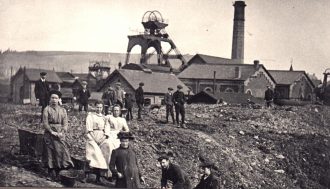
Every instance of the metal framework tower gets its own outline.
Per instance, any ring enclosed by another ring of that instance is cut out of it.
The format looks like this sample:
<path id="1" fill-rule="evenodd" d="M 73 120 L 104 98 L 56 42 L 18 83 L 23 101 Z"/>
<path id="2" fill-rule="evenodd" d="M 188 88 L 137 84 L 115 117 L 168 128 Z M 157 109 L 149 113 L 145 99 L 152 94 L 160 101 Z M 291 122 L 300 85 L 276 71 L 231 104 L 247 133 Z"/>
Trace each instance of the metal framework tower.
<path id="1" fill-rule="evenodd" d="M 125 64 L 129 63 L 130 52 L 135 45 L 141 45 L 141 53 L 140 64 L 146 64 L 148 60 L 153 54 L 147 54 L 147 50 L 151 47 L 154 47 L 157 54 L 157 59 L 158 65 L 166 65 L 171 67 L 169 59 L 180 59 L 182 63 L 182 67 L 186 66 L 186 61 L 174 43 L 169 37 L 164 28 L 169 25 L 165 23 L 163 18 L 160 12 L 156 10 L 152 11 L 148 11 L 143 15 L 142 20 L 142 24 L 145 30 L 143 34 L 136 35 L 132 35 L 128 36 L 129 40 L 127 49 L 127 53 L 126 57 Z M 161 42 L 165 42 L 169 44 L 171 48 L 167 52 L 163 52 L 163 48 L 162 47 Z M 175 55 L 169 54 L 173 51 Z"/>

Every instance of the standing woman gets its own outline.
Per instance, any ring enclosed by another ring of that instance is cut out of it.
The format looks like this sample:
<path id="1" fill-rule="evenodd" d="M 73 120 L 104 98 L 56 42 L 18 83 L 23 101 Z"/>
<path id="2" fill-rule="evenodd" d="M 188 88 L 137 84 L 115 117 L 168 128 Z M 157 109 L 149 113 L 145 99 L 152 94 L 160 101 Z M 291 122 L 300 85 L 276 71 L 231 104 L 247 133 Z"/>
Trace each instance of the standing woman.
<path id="1" fill-rule="evenodd" d="M 49 173 L 54 180 L 58 180 L 58 174 L 60 170 L 69 168 L 74 166 L 72 161 L 70 155 L 67 145 L 65 141 L 65 133 L 67 133 L 68 125 L 68 120 L 66 111 L 63 107 L 59 106 L 59 100 L 62 96 L 61 92 L 54 90 L 50 92 L 50 105 L 46 107 L 43 112 L 43 125 L 45 129 L 44 138 L 45 143 L 45 147 L 44 162 L 46 163 Z"/>
<path id="2" fill-rule="evenodd" d="M 109 141 L 110 129 L 108 122 L 105 117 L 102 113 L 103 107 L 103 102 L 98 100 L 95 104 L 96 108 L 96 113 L 89 113 L 86 119 L 86 135 L 87 139 L 86 144 L 86 158 L 89 162 L 89 167 L 95 170 L 96 176 L 96 182 L 101 184 L 100 178 L 101 174 L 105 173 L 109 170 L 110 156 L 110 152 L 111 150 Z"/>
<path id="3" fill-rule="evenodd" d="M 117 136 L 118 133 L 122 131 L 125 132 L 129 132 L 129 128 L 127 124 L 126 119 L 122 117 L 120 117 L 121 111 L 120 111 L 121 109 L 119 105 L 115 105 L 113 108 L 113 115 L 108 116 L 108 121 L 110 125 L 110 137 L 109 137 L 111 145 L 110 158 L 112 150 L 117 149 L 120 145 L 120 141 L 118 137 Z"/>

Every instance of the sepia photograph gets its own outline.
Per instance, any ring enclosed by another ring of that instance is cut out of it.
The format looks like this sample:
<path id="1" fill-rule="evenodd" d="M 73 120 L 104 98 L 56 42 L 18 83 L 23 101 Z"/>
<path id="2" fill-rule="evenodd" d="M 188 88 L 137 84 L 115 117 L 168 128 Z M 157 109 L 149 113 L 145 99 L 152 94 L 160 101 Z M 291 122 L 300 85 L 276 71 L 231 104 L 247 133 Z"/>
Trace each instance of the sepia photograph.
<path id="1" fill-rule="evenodd" d="M 178 189 L 330 189 L 330 24 L 329 0 L 110 0 L 0 0 L 0 188 L 136 188 Z"/>

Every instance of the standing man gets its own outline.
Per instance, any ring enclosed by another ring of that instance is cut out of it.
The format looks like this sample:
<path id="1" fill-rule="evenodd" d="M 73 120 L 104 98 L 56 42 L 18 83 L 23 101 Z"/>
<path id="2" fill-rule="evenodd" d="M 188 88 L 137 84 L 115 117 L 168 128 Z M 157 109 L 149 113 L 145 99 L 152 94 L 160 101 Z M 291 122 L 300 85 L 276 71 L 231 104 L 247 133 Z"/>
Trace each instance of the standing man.
<path id="1" fill-rule="evenodd" d="M 165 189 L 167 188 L 168 180 L 170 180 L 173 184 L 173 189 L 191 189 L 190 181 L 189 180 L 187 176 L 181 169 L 179 166 L 171 163 L 168 156 L 167 155 L 163 155 L 157 159 L 160 162 L 162 170 L 161 187 L 161 189 Z"/>
<path id="2" fill-rule="evenodd" d="M 138 108 L 138 120 L 141 121 L 142 121 L 142 119 L 141 114 L 144 102 L 144 92 L 142 86 L 143 88 L 144 84 L 145 83 L 141 82 L 140 81 L 139 86 L 136 90 L 135 93 L 135 97 Z"/>
<path id="3" fill-rule="evenodd" d="M 46 77 L 47 73 L 45 72 L 41 72 L 40 75 L 41 78 L 36 82 L 35 87 L 35 96 L 37 101 L 39 101 L 39 106 L 43 107 L 42 108 L 41 111 L 41 115 L 43 114 L 43 111 L 45 108 L 49 103 L 49 95 L 50 89 L 49 84 L 46 80 Z M 43 121 L 43 116 L 41 116 L 41 122 Z"/>
<path id="4" fill-rule="evenodd" d="M 121 84 L 122 83 L 118 82 L 117 81 L 116 86 L 114 93 L 115 94 L 114 97 L 114 103 L 119 105 L 121 108 L 121 110 L 124 106 L 124 103 L 125 93 L 123 89 L 121 88 Z"/>
<path id="5" fill-rule="evenodd" d="M 110 165 L 110 169 L 112 173 L 113 176 L 117 177 L 115 187 L 118 188 L 125 188 L 132 189 L 141 188 L 141 183 L 144 184 L 144 179 L 142 176 L 137 164 L 137 160 L 135 152 L 133 151 L 131 147 L 129 147 L 129 141 L 134 139 L 134 138 L 130 132 L 120 132 L 118 133 L 118 137 L 120 140 L 120 147 L 114 150 L 113 151 L 111 156 Z"/>
<path id="6" fill-rule="evenodd" d="M 267 86 L 267 90 L 265 91 L 265 95 L 266 107 L 269 108 L 272 106 L 273 99 L 274 97 L 274 93 L 272 89 L 271 90 L 269 86 Z"/>
<path id="7" fill-rule="evenodd" d="M 130 94 L 129 92 L 125 94 L 125 108 L 127 109 L 126 120 L 128 121 L 133 120 L 133 117 L 132 112 L 134 100 L 131 93 Z"/>
<path id="8" fill-rule="evenodd" d="M 203 174 L 200 181 L 196 187 L 193 189 L 219 189 L 220 187 L 218 179 L 213 175 L 211 170 L 214 166 L 215 165 L 211 162 L 205 162 L 200 165 L 200 166 L 202 170 Z"/>
<path id="9" fill-rule="evenodd" d="M 114 99 L 115 95 L 114 90 L 110 85 L 107 90 L 103 93 L 102 98 L 104 104 L 105 110 L 105 115 L 108 115 L 109 113 L 109 111 L 114 104 Z"/>
<path id="10" fill-rule="evenodd" d="M 78 93 L 79 110 L 79 112 L 81 112 L 83 107 L 84 107 L 84 111 L 88 112 L 88 100 L 90 97 L 91 96 L 89 90 L 87 88 L 87 83 L 86 81 L 82 81 L 82 89 L 79 90 Z"/>
<path id="11" fill-rule="evenodd" d="M 171 115 L 173 123 L 174 125 L 175 123 L 173 108 L 173 93 L 172 95 L 173 88 L 169 87 L 168 90 L 168 91 L 165 95 L 164 100 L 166 107 L 166 123 L 168 123 L 168 119 L 169 115 Z"/>
<path id="12" fill-rule="evenodd" d="M 183 92 L 181 90 L 183 87 L 180 85 L 177 86 L 177 90 L 173 95 L 173 100 L 175 107 L 176 115 L 176 119 L 178 127 L 180 127 L 179 118 L 179 113 L 181 116 L 181 126 L 184 128 L 186 128 L 185 123 L 185 109 L 184 105 L 185 101 L 185 97 Z"/>

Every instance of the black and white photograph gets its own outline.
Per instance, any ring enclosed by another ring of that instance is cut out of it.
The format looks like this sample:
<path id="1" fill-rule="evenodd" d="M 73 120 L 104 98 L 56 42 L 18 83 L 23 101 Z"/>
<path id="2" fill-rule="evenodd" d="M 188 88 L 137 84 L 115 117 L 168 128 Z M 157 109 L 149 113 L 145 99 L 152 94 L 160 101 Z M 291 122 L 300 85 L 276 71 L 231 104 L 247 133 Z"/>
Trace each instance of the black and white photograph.
<path id="1" fill-rule="evenodd" d="M 330 1 L 324 0 L 92 0 L 0 0 L 0 188 L 121 188 L 136 189 L 141 188 L 174 189 L 330 189 L 330 51 Z"/>

